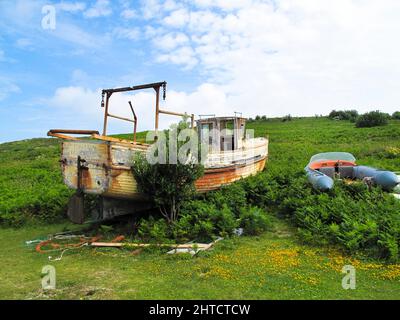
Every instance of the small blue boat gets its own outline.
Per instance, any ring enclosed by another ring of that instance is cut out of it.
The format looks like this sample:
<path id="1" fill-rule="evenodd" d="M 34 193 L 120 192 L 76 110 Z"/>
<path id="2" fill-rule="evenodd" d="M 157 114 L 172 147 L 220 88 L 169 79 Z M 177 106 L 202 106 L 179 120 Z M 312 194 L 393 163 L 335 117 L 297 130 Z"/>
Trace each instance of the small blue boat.
<path id="1" fill-rule="evenodd" d="M 315 189 L 322 191 L 327 191 L 333 188 L 335 178 L 346 179 L 359 179 L 372 184 L 380 186 L 385 190 L 392 191 L 397 187 L 398 189 L 400 182 L 400 178 L 395 173 L 366 166 L 357 166 L 355 157 L 352 154 L 344 152 L 329 152 L 314 155 L 305 169 L 309 181 Z"/>

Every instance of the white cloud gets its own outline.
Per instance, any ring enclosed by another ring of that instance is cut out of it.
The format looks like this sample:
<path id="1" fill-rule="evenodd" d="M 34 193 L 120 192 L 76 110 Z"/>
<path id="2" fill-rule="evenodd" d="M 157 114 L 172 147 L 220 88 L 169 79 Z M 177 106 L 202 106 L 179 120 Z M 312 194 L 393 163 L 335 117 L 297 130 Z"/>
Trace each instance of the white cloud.
<path id="1" fill-rule="evenodd" d="M 220 115 L 229 115 L 231 112 L 227 96 L 218 86 L 208 83 L 204 83 L 198 87 L 191 93 L 179 92 L 172 90 L 169 91 L 168 96 L 168 105 L 171 105 L 172 109 L 181 112 L 205 114 L 215 114 L 217 110 Z"/>
<path id="2" fill-rule="evenodd" d="M 208 77 L 207 82 L 226 96 L 227 105 L 244 110 L 251 116 L 257 114 L 278 115 L 291 114 L 311 115 L 329 112 L 333 107 L 356 108 L 362 110 L 381 108 L 390 113 L 399 106 L 400 92 L 395 85 L 400 79 L 400 44 L 397 40 L 400 29 L 400 2 L 393 0 L 382 2 L 370 0 L 338 0 L 334 2 L 315 0 L 245 1 L 237 0 L 197 0 L 195 7 L 187 5 L 171 11 L 163 9 L 162 3 L 157 2 L 158 16 L 154 18 L 162 28 L 152 24 L 153 33 L 146 33 L 154 39 L 158 62 L 176 64 L 188 69 L 198 66 Z M 174 43 L 172 34 L 187 34 L 187 40 Z"/>
<path id="3" fill-rule="evenodd" d="M 157 57 L 157 61 L 160 62 L 169 62 L 174 64 L 178 64 L 183 66 L 187 69 L 190 69 L 194 67 L 198 62 L 198 61 L 195 57 L 195 53 L 191 47 L 187 46 L 185 47 L 181 47 L 173 51 L 173 54 L 167 54 L 169 53 L 162 54 Z"/>
<path id="4" fill-rule="evenodd" d="M 171 14 L 164 18 L 164 23 L 168 26 L 177 27 L 181 27 L 185 25 L 189 20 L 190 19 L 189 12 L 185 9 L 179 9 L 177 10 L 172 12 Z"/>
<path id="5" fill-rule="evenodd" d="M 261 114 L 276 116 L 288 114 L 301 115 L 327 114 L 332 108 L 357 108 L 362 112 L 371 109 L 380 108 L 389 113 L 397 110 L 400 93 L 395 85 L 399 82 L 400 66 L 400 45 L 396 41 L 400 26 L 396 13 L 400 13 L 400 3 L 389 0 L 390 5 L 384 6 L 370 0 L 364 2 L 339 0 L 336 4 L 310 0 L 295 1 L 283 0 L 274 5 L 256 0 L 252 6 L 245 6 L 246 2 L 215 2 L 209 7 L 204 2 L 193 9 L 181 3 L 175 7 L 166 8 L 164 2 L 152 1 L 156 9 L 152 18 L 158 21 L 143 27 L 142 35 L 151 41 L 158 62 L 177 65 L 187 69 L 198 67 L 207 79 L 192 92 L 183 92 L 176 88 L 168 89 L 167 102 L 163 108 L 180 112 L 225 115 L 241 110 L 246 117 Z M 72 112 L 91 112 L 83 118 L 95 123 L 90 127 L 101 127 L 102 111 L 99 107 L 100 91 L 86 89 L 87 81 L 76 81 L 81 87 L 63 88 L 56 92 L 53 103 L 63 101 L 65 106 L 75 106 Z M 139 130 L 154 128 L 154 97 L 152 92 L 141 92 L 133 96 L 125 94 L 112 96 L 113 113 L 130 117 L 127 101 L 132 100 L 139 117 Z M 115 37 L 136 40 L 139 34 L 138 28 L 114 28 Z M 131 131 L 130 125 L 113 119 L 110 123 L 111 133 Z M 166 127 L 177 119 L 162 114 L 161 126 Z M 75 76 L 79 79 L 86 75 L 77 70 Z M 221 7 L 222 12 L 212 10 L 217 4 Z M 146 2 L 148 11 L 150 2 Z"/>
<path id="6" fill-rule="evenodd" d="M 71 76 L 71 83 L 74 85 L 87 85 L 92 80 L 86 72 L 80 69 L 74 69 Z"/>
<path id="7" fill-rule="evenodd" d="M 164 31 L 160 28 L 155 28 L 149 25 L 148 25 L 144 27 L 144 34 L 146 38 L 150 38 L 150 39 L 158 35 L 162 35 L 161 34 L 166 31 Z"/>
<path id="8" fill-rule="evenodd" d="M 22 92 L 21 91 L 21 89 L 14 83 L 9 79 L 4 77 L 0 77 L 0 101 L 5 100 L 9 95 Z"/>
<path id="9" fill-rule="evenodd" d="M 160 0 L 142 0 L 142 4 L 141 9 L 142 17 L 146 19 L 152 19 L 159 16 L 162 12 L 163 8 Z"/>
<path id="10" fill-rule="evenodd" d="M 48 126 L 60 127 L 60 118 L 62 118 L 62 125 L 68 128 L 84 129 L 84 128 L 100 130 L 102 127 L 104 109 L 100 107 L 101 97 L 101 90 L 92 90 L 82 86 L 59 87 L 51 97 L 40 102 L 51 108 L 47 116 L 52 119 Z M 201 110 L 200 114 L 214 114 L 218 109 L 219 113 L 227 115 L 231 113 L 228 104 L 227 96 L 215 85 L 206 83 L 200 86 L 192 93 L 188 93 L 172 90 L 167 90 L 167 102 L 161 101 L 160 109 L 192 114 L 195 110 Z M 132 118 L 132 114 L 128 104 L 128 100 L 132 102 L 135 111 L 138 117 L 138 130 L 153 130 L 155 121 L 155 95 L 153 90 L 141 91 L 133 93 L 122 93 L 114 94 L 110 100 L 109 112 L 113 114 L 129 118 Z M 130 123 L 110 118 L 109 122 L 108 133 L 113 133 L 132 132 L 132 124 Z M 159 123 L 161 129 L 167 128 L 172 124 L 178 121 L 179 117 L 160 114 Z M 57 116 L 51 117 L 52 113 Z"/>
<path id="11" fill-rule="evenodd" d="M 116 27 L 118 28 L 114 28 L 111 34 L 113 36 L 119 39 L 123 39 L 136 40 L 140 37 L 140 32 L 139 28 L 128 28 Z"/>
<path id="12" fill-rule="evenodd" d="M 13 1 L 0 1 L 0 15 L 1 17 L 0 22 L 2 25 L 2 32 L 3 32 L 10 28 L 32 26 L 33 22 L 40 28 L 40 23 L 36 22 L 39 14 L 41 18 L 41 12 L 42 8 L 46 3 L 42 0 L 33 1 L 27 0 L 17 0 Z"/>
<path id="13" fill-rule="evenodd" d="M 101 35 L 97 37 L 93 34 L 92 34 L 73 24 L 57 22 L 57 27 L 52 34 L 54 36 L 61 40 L 68 42 L 83 48 L 90 48 L 99 46 L 99 43 L 105 44 L 105 40 Z"/>
<path id="14" fill-rule="evenodd" d="M 178 47 L 186 44 L 189 43 L 189 38 L 184 34 L 179 32 L 177 33 L 169 33 L 156 38 L 155 37 L 153 41 L 155 46 L 161 49 L 166 51 L 174 49 Z"/>
<path id="15" fill-rule="evenodd" d="M 26 38 L 21 38 L 16 41 L 16 46 L 21 49 L 32 49 L 33 45 L 32 41 L 30 39 Z"/>
<path id="16" fill-rule="evenodd" d="M 72 13 L 80 12 L 86 9 L 86 4 L 83 2 L 67 2 L 61 1 L 57 6 L 60 10 Z"/>
<path id="17" fill-rule="evenodd" d="M 61 108 L 76 109 L 82 112 L 87 112 L 92 108 L 93 102 L 99 100 L 100 95 L 98 91 L 93 91 L 89 89 L 81 87 L 72 86 L 68 87 L 62 87 L 57 89 L 53 97 L 49 101 L 51 105 Z M 83 108 L 81 107 L 86 106 Z"/>
<path id="18" fill-rule="evenodd" d="M 171 10 L 175 10 L 181 7 L 181 5 L 175 1 L 173 0 L 166 0 L 163 4 L 163 9 L 167 11 Z"/>
<path id="19" fill-rule="evenodd" d="M 0 25 L 4 34 L 8 35 L 14 39 L 10 44 L 15 44 L 18 48 L 30 50 L 40 48 L 46 51 L 50 50 L 54 55 L 73 54 L 64 49 L 63 43 L 69 43 L 75 46 L 74 50 L 88 53 L 83 49 L 98 47 L 104 48 L 107 41 L 103 33 L 93 33 L 75 20 L 77 16 L 71 17 L 62 15 L 63 11 L 77 12 L 87 6 L 81 1 L 77 2 L 63 1 L 53 4 L 56 8 L 57 18 L 55 30 L 47 30 L 42 28 L 41 21 L 44 16 L 42 13 L 42 7 L 49 3 L 42 0 L 33 1 L 27 0 L 17 0 L 15 1 L 0 1 Z"/>
<path id="20" fill-rule="evenodd" d="M 213 7 L 225 10 L 231 10 L 249 7 L 253 2 L 252 0 L 195 0 L 194 3 L 199 7 Z"/>
<path id="21" fill-rule="evenodd" d="M 98 17 L 107 16 L 111 14 L 112 10 L 110 6 L 110 1 L 108 0 L 97 0 L 95 4 L 86 11 L 84 12 L 84 16 L 88 18 L 94 18 Z"/>
<path id="22" fill-rule="evenodd" d="M 100 130 L 102 126 L 104 112 L 104 108 L 100 108 L 101 102 L 101 89 L 94 90 L 81 86 L 71 86 L 67 87 L 61 87 L 56 90 L 53 96 L 43 102 L 53 109 L 54 114 L 63 115 L 63 124 L 78 129 L 86 128 Z M 154 127 L 154 116 L 150 111 L 154 103 L 154 94 L 147 92 L 142 92 L 135 95 L 129 94 L 114 94 L 110 100 L 109 112 L 113 114 L 125 117 L 132 118 L 132 115 L 128 103 L 131 100 L 139 117 L 139 124 L 140 130 L 144 130 L 152 128 L 151 123 Z M 132 124 L 127 122 L 111 119 L 110 117 L 108 133 L 115 133 L 128 132 L 132 131 Z M 57 122 L 50 125 L 57 126 Z"/>
<path id="23" fill-rule="evenodd" d="M 45 105 L 49 107 L 46 116 L 48 119 L 48 127 L 61 127 L 71 129 L 100 129 L 101 124 L 102 110 L 100 107 L 101 95 L 101 90 L 93 90 L 79 86 L 69 86 L 67 87 L 61 87 L 57 89 L 52 97 L 40 101 L 40 105 Z"/>
<path id="24" fill-rule="evenodd" d="M 135 10 L 131 9 L 126 9 L 121 12 L 121 16 L 125 19 L 133 19 L 137 17 L 137 12 Z"/>

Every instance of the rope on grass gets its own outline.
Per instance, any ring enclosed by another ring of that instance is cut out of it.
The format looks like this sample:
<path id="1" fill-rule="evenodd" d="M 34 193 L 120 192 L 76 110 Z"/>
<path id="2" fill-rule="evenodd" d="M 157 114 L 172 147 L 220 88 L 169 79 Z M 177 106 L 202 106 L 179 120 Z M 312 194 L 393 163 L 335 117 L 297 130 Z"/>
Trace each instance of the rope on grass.
<path id="1" fill-rule="evenodd" d="M 62 250 L 61 255 L 56 258 L 51 257 L 53 256 L 48 256 L 49 261 L 59 261 L 63 259 L 64 253 L 70 250 L 79 249 L 101 239 L 101 236 L 97 236 L 89 238 L 84 235 L 55 235 L 54 237 L 50 235 L 49 240 L 42 241 L 36 246 L 35 250 L 39 253 L 46 253 L 58 251 Z M 76 243 L 70 243 L 64 244 L 54 243 L 54 240 L 66 240 L 74 238 L 80 238 L 80 242 Z M 125 237 L 121 235 L 112 240 L 113 243 L 124 241 Z M 49 246 L 53 249 L 44 250 L 41 248 L 45 246 Z"/>
<path id="2" fill-rule="evenodd" d="M 78 249 L 83 247 L 84 246 L 88 246 L 89 244 L 90 243 L 87 242 L 83 243 L 79 246 L 77 247 L 67 248 L 62 251 L 61 255 L 57 258 L 54 258 L 53 260 L 52 256 L 50 256 L 48 257 L 49 261 L 58 261 L 62 260 L 64 253 L 69 250 Z"/>
<path id="3" fill-rule="evenodd" d="M 63 250 L 70 249 L 74 249 L 82 247 L 83 245 L 87 245 L 90 243 L 97 241 L 101 238 L 101 236 L 98 236 L 90 238 L 84 237 L 80 237 L 80 242 L 77 243 L 67 244 L 62 245 L 58 243 L 54 243 L 54 239 L 43 241 L 38 244 L 35 249 L 37 253 L 45 253 Z M 41 248 L 45 246 L 49 246 L 53 249 L 45 250 Z"/>

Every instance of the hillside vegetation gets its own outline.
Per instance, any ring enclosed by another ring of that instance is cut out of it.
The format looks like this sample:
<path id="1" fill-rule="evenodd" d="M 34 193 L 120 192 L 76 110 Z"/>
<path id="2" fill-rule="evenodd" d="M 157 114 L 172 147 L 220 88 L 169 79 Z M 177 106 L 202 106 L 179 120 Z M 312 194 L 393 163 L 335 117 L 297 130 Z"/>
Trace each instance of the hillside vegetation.
<path id="1" fill-rule="evenodd" d="M 51 222 L 61 219 L 65 213 L 68 197 L 72 194 L 63 183 L 61 175 L 59 160 L 60 158 L 60 145 L 58 141 L 54 139 L 33 139 L 0 144 L 0 222 L 3 224 L 17 226 L 33 219 Z"/>
<path id="2" fill-rule="evenodd" d="M 257 234 L 268 228 L 270 215 L 260 214 L 262 211 L 288 219 L 298 227 L 303 240 L 314 242 L 339 244 L 353 252 L 363 249 L 369 250 L 374 257 L 388 258 L 395 261 L 399 258 L 400 225 L 397 213 L 400 209 L 400 203 L 381 190 L 375 188 L 371 193 L 359 182 L 350 186 L 339 183 L 330 195 L 313 191 L 304 177 L 303 169 L 312 155 L 319 152 L 344 151 L 353 153 L 360 163 L 396 171 L 400 169 L 400 121 L 392 121 L 389 126 L 377 128 L 356 128 L 348 121 L 334 121 L 324 118 L 304 118 L 283 122 L 279 119 L 254 121 L 248 124 L 248 129 L 255 129 L 255 136 L 266 136 L 270 137 L 269 160 L 265 172 L 256 176 L 189 202 L 184 207 L 182 216 L 171 231 L 161 218 L 143 219 L 139 225 L 139 234 L 142 238 L 160 240 L 170 238 L 184 240 L 210 240 L 214 236 L 231 234 L 235 228 L 244 227 L 249 234 Z M 0 221 L 5 225 L 17 226 L 33 220 L 37 221 L 54 222 L 62 220 L 65 214 L 67 201 L 72 192 L 63 184 L 59 162 L 60 144 L 56 139 L 34 139 L 0 144 L 0 187 L 3 191 L 0 196 Z M 138 141 L 144 141 L 146 132 L 138 134 Z M 131 135 L 117 135 L 122 138 L 132 138 Z"/>
<path id="3" fill-rule="evenodd" d="M 349 185 L 338 182 L 330 195 L 316 192 L 308 184 L 304 176 L 303 169 L 312 155 L 319 152 L 346 151 L 354 154 L 359 163 L 395 171 L 400 171 L 400 122 L 393 120 L 386 127 L 356 128 L 349 121 L 333 121 L 326 118 L 294 118 L 284 122 L 279 119 L 256 121 L 248 124 L 248 129 L 254 129 L 256 136 L 270 136 L 268 167 L 263 173 L 188 202 L 172 234 L 168 234 L 162 221 L 156 217 L 140 221 L 138 236 L 145 240 L 167 240 L 174 236 L 181 241 L 194 239 L 207 241 L 216 235 L 229 236 L 235 227 L 244 227 L 246 235 L 254 236 L 227 239 L 217 245 L 214 251 L 207 252 L 194 259 L 171 257 L 152 251 L 140 254 L 106 249 L 84 249 L 67 254 L 57 265 L 60 289 L 49 295 L 40 291 L 38 275 L 41 266 L 48 263 L 47 256 L 21 245 L 23 241 L 45 236 L 50 233 L 75 228 L 64 220 L 67 201 L 72 192 L 65 187 L 62 181 L 59 162 L 60 147 L 57 139 L 36 139 L 0 144 L 0 219 L 3 226 L 0 230 L 0 257 L 5 265 L 0 278 L 7 279 L 0 290 L 0 296 L 10 298 L 205 298 L 399 298 L 397 289 L 400 271 L 398 263 L 400 238 L 400 202 L 378 188 L 370 192 L 360 183 Z M 345 264 L 355 265 L 363 280 L 355 292 L 344 291 L 341 287 L 341 267 Z M 28 281 L 17 288 L 13 283 L 22 275 Z M 138 240 L 131 230 L 131 240 Z M 143 140 L 145 133 L 141 133 L 138 138 Z M 7 226 L 20 226 L 17 230 Z M 131 135 L 118 135 L 125 138 Z"/>

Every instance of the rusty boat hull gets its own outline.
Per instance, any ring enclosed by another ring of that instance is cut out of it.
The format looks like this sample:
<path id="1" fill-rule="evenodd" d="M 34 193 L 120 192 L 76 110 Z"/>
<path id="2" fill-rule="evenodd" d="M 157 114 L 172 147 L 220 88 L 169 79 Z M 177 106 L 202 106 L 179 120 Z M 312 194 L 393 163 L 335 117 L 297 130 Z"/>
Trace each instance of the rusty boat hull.
<path id="1" fill-rule="evenodd" d="M 67 187 L 78 190 L 73 197 L 69 209 L 70 217 L 73 222 L 81 223 L 84 218 L 83 201 L 83 194 L 92 194 L 100 196 L 100 209 L 95 219 L 99 220 L 129 213 L 138 212 L 146 207 L 146 203 L 151 203 L 146 196 L 140 192 L 132 170 L 136 153 L 145 153 L 151 145 L 137 142 L 136 133 L 138 120 L 133 103 L 128 101 L 129 106 L 126 110 L 129 115 L 112 113 L 110 99 L 113 95 L 141 90 L 154 90 L 155 96 L 155 117 L 154 136 L 151 140 L 158 136 L 160 115 L 183 117 L 185 123 L 190 118 L 190 128 L 195 130 L 199 141 L 208 151 L 206 158 L 201 161 L 204 165 L 205 169 L 204 175 L 195 182 L 195 186 L 198 192 L 202 193 L 214 190 L 243 178 L 256 174 L 264 169 L 268 156 L 268 138 L 250 138 L 254 134 L 247 133 L 245 127 L 246 120 L 240 112 L 235 112 L 234 116 L 217 117 L 213 115 L 199 115 L 195 122 L 195 115 L 168 110 L 160 109 L 160 97 L 165 100 L 167 83 L 163 81 L 126 87 L 107 89 L 102 90 L 101 107 L 105 110 L 102 135 L 96 130 L 53 129 L 48 132 L 48 136 L 62 139 L 61 163 L 63 179 Z M 108 122 L 110 118 L 133 123 L 133 140 L 118 139 L 107 135 Z M 79 139 L 70 135 L 84 135 L 88 138 Z M 131 201 L 137 202 L 133 207 Z"/>
<path id="2" fill-rule="evenodd" d="M 98 195 L 111 198 L 143 201 L 147 198 L 139 191 L 137 183 L 131 170 L 135 153 L 139 152 L 144 153 L 148 148 L 149 144 L 128 143 L 107 137 L 96 137 L 99 139 L 83 140 L 62 140 L 61 165 L 64 182 L 69 188 L 78 189 L 78 183 L 83 193 Z M 268 138 L 254 138 L 250 146 L 240 150 L 209 153 L 204 164 L 205 168 L 204 175 L 195 182 L 196 190 L 201 193 L 217 189 L 240 179 L 256 174 L 264 169 L 268 156 Z M 79 167 L 78 159 L 81 159 L 83 165 Z M 78 181 L 78 170 L 81 170 L 79 183 Z"/>

